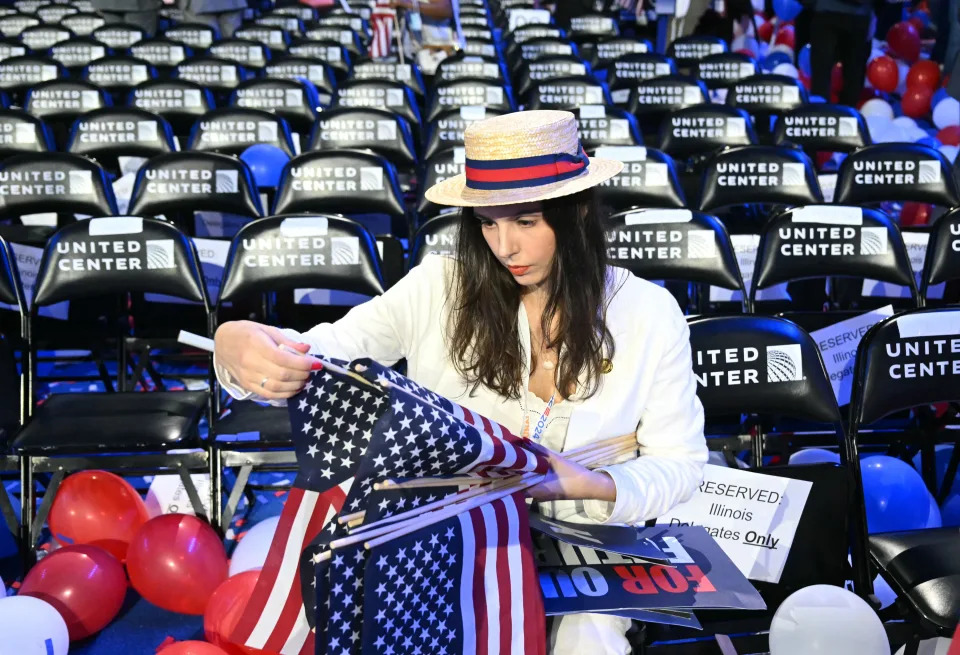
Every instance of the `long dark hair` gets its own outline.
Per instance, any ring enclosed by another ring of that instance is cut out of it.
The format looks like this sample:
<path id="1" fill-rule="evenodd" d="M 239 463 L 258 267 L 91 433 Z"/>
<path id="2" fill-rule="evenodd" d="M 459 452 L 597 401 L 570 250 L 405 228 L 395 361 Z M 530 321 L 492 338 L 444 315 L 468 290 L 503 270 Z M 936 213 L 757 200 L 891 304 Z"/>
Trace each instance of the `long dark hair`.
<path id="1" fill-rule="evenodd" d="M 542 205 L 543 217 L 556 234 L 556 249 L 548 279 L 547 296 L 540 327 L 548 346 L 560 351 L 557 386 L 561 397 L 565 397 L 583 373 L 586 388 L 576 390 L 584 397 L 591 397 L 598 389 L 605 359 L 613 359 L 614 340 L 606 324 L 606 274 L 607 262 L 604 232 L 596 193 L 592 188 L 572 195 L 544 201 Z M 460 211 L 454 280 L 451 287 L 452 309 L 449 315 L 449 349 L 453 365 L 472 386 L 471 394 L 481 384 L 507 398 L 520 398 L 524 364 L 517 321 L 522 289 L 495 256 L 482 235 L 480 222 L 470 207 Z M 559 320 L 555 337 L 549 338 L 554 317 Z M 532 369 L 537 366 L 534 354 Z"/>

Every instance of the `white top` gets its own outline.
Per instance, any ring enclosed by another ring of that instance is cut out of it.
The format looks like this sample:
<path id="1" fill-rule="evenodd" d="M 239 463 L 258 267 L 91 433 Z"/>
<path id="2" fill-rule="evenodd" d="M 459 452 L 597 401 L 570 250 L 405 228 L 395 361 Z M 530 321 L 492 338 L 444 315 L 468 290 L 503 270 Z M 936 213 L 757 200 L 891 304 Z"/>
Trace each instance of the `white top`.
<path id="1" fill-rule="evenodd" d="M 559 501 L 541 504 L 545 512 L 568 521 L 637 524 L 659 516 L 691 496 L 701 480 L 708 453 L 703 433 L 703 409 L 696 395 L 687 324 L 674 298 L 665 290 L 618 267 L 607 268 L 607 324 L 616 344 L 610 373 L 603 375 L 599 391 L 592 398 L 581 398 L 582 382 L 574 395 L 553 407 L 568 412 L 562 450 L 574 449 L 599 440 L 637 431 L 639 457 L 602 468 L 613 478 L 617 489 L 617 503 Z M 430 254 L 384 294 L 351 309 L 346 316 L 335 323 L 321 323 L 302 335 L 286 329 L 290 337 L 311 345 L 312 353 L 349 360 L 369 357 L 389 366 L 405 356 L 408 376 L 420 384 L 503 425 L 516 434 L 521 434 L 524 410 L 520 400 L 506 399 L 482 385 L 471 397 L 469 387 L 451 363 L 444 334 L 449 308 L 446 298 L 447 283 L 453 272 L 453 259 Z M 526 366 L 521 389 L 529 389 L 530 329 L 525 310 L 520 302 L 517 321 Z M 263 399 L 232 384 L 225 370 L 216 366 L 217 377 L 225 389 L 236 399 Z M 536 395 L 528 391 L 525 398 L 536 400 Z M 550 442 L 558 437 L 551 431 Z"/>

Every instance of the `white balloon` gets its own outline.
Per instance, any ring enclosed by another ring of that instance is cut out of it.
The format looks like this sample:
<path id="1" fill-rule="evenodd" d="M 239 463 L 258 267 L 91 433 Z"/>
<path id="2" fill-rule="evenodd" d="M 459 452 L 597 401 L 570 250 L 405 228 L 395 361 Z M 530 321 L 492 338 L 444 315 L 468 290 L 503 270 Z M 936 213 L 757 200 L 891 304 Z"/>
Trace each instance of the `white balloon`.
<path id="1" fill-rule="evenodd" d="M 918 655 L 947 655 L 951 644 L 951 640 L 946 638 L 935 638 L 921 641 L 919 646 Z M 904 655 L 906 646 L 902 646 L 895 655 Z"/>
<path id="2" fill-rule="evenodd" d="M 884 117 L 891 121 L 894 119 L 894 112 L 890 104 L 881 98 L 871 98 L 862 105 L 860 112 L 865 118 L 872 116 Z"/>
<path id="3" fill-rule="evenodd" d="M 897 594 L 883 578 L 878 575 L 874 580 L 873 584 L 874 590 L 874 595 L 877 597 L 881 604 L 881 609 L 885 608 L 893 604 L 897 599 Z"/>
<path id="4" fill-rule="evenodd" d="M 770 49 L 768 54 L 772 54 L 777 52 L 781 52 L 789 56 L 791 62 L 794 61 L 794 51 L 792 47 L 785 44 L 779 44 L 775 45 Z"/>
<path id="5" fill-rule="evenodd" d="M 2 599 L 6 597 L 6 589 L 3 582 L 2 578 L 0 578 L 0 599 Z"/>
<path id="6" fill-rule="evenodd" d="M 901 61 L 897 61 L 898 75 L 898 84 L 896 89 L 896 93 L 902 96 L 906 90 L 907 78 L 910 69 L 909 65 Z"/>
<path id="7" fill-rule="evenodd" d="M 957 162 L 958 153 L 960 153 L 960 146 L 950 145 L 941 145 L 939 150 L 946 158 L 950 162 Z"/>
<path id="8" fill-rule="evenodd" d="M 884 142 L 885 135 L 892 130 L 898 129 L 893 124 L 891 120 L 885 116 L 873 115 L 864 117 L 869 131 L 871 139 L 876 143 Z"/>
<path id="9" fill-rule="evenodd" d="M 794 79 L 798 79 L 799 75 L 798 69 L 793 64 L 787 63 L 782 63 L 775 67 L 772 72 L 779 75 L 785 75 Z"/>
<path id="10" fill-rule="evenodd" d="M 19 655 L 67 655 L 69 648 L 69 638 L 67 626 L 64 620 L 55 608 L 43 600 L 30 596 L 13 596 L 0 599 L 0 642 L 3 646 L 3 652 Z"/>
<path id="11" fill-rule="evenodd" d="M 195 515 L 193 506 L 189 499 L 184 485 L 179 475 L 157 475 L 152 480 L 145 499 L 145 503 L 151 518 L 164 514 L 175 513 Z M 191 474 L 191 478 L 207 515 L 210 516 L 210 474 Z"/>
<path id="12" fill-rule="evenodd" d="M 788 597 L 777 610 L 771 623 L 769 641 L 771 655 L 846 655 L 852 653 L 861 653 L 873 655 L 890 655 L 890 648 L 882 623 L 871 607 L 863 600 L 854 594 L 842 588 L 829 585 L 813 585 L 799 590 Z"/>
<path id="13" fill-rule="evenodd" d="M 939 101 L 933 109 L 932 116 L 934 125 L 939 129 L 943 129 L 952 125 L 960 125 L 960 101 L 950 96 Z"/>
<path id="14" fill-rule="evenodd" d="M 840 461 L 839 454 L 820 448 L 809 448 L 798 451 L 792 454 L 789 459 L 789 464 L 835 463 L 839 465 Z"/>
<path id="15" fill-rule="evenodd" d="M 917 124 L 914 119 L 908 116 L 900 116 L 893 119 L 893 124 L 897 125 L 906 129 L 910 129 L 917 128 Z"/>
<path id="16" fill-rule="evenodd" d="M 242 572 L 263 567 L 271 544 L 275 535 L 279 521 L 279 516 L 263 520 L 252 527 L 243 537 L 237 545 L 230 560 L 228 576 L 232 576 Z"/>

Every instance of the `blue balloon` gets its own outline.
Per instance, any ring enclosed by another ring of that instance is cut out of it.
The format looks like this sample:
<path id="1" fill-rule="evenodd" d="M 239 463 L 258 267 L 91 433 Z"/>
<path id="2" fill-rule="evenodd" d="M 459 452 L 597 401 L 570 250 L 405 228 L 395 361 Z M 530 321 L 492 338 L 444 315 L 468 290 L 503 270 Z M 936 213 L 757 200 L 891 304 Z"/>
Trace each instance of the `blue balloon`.
<path id="1" fill-rule="evenodd" d="M 932 136 L 927 136 L 916 141 L 917 144 L 937 149 L 942 145 L 939 140 Z"/>
<path id="2" fill-rule="evenodd" d="M 797 58 L 797 67 L 808 76 L 811 74 L 811 45 L 806 43 L 800 51 Z"/>
<path id="3" fill-rule="evenodd" d="M 808 98 L 808 104 L 814 104 L 827 103 L 826 99 L 820 96 L 816 95 L 810 95 Z"/>
<path id="4" fill-rule="evenodd" d="M 773 6 L 775 15 L 783 21 L 790 21 L 800 14 L 803 8 L 801 4 L 796 0 L 773 0 Z"/>
<path id="5" fill-rule="evenodd" d="M 770 54 L 764 58 L 762 65 L 763 68 L 768 71 L 772 71 L 777 66 L 785 63 L 792 64 L 790 56 L 784 52 L 778 51 Z"/>
<path id="6" fill-rule="evenodd" d="M 250 167 L 258 188 L 276 188 L 280 180 L 281 171 L 290 158 L 281 148 L 267 144 L 255 144 L 244 150 L 240 157 Z"/>
<path id="7" fill-rule="evenodd" d="M 936 106 L 940 102 L 945 99 L 949 97 L 946 89 L 941 87 L 934 92 L 931 99 L 931 108 Z"/>
<path id="8" fill-rule="evenodd" d="M 916 470 L 909 464 L 899 459 L 881 455 L 863 459 L 860 463 L 862 475 L 868 527 L 869 534 L 920 529 L 926 528 L 931 519 L 930 503 L 931 495 Z"/>

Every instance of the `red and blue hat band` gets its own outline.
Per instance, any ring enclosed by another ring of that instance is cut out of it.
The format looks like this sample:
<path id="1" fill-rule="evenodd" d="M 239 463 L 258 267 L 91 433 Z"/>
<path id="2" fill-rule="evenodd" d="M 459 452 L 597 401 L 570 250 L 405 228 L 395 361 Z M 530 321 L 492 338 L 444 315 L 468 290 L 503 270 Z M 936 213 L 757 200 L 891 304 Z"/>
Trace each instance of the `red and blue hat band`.
<path id="1" fill-rule="evenodd" d="M 565 153 L 542 155 L 503 160 L 477 160 L 467 158 L 465 162 L 466 186 L 471 189 L 484 190 L 498 190 L 539 187 L 577 177 L 587 169 L 589 161 L 581 145 L 576 156 Z"/>

